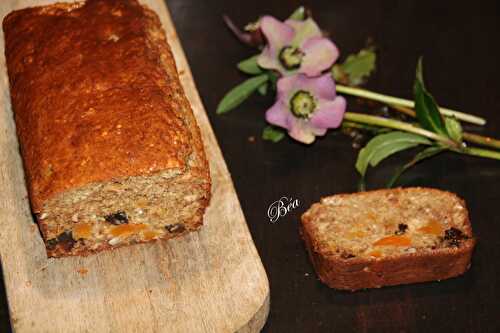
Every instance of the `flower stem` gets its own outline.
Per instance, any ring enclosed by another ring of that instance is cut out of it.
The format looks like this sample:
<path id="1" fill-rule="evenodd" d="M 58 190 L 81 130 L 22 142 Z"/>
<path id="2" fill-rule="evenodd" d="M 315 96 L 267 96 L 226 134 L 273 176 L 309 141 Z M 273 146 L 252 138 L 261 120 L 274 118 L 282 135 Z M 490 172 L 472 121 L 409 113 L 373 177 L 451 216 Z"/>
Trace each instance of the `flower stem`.
<path id="1" fill-rule="evenodd" d="M 368 125 L 361 123 L 344 120 L 342 123 L 342 128 L 349 129 L 358 129 L 367 131 L 375 133 L 379 133 L 381 132 L 392 131 L 389 129 L 387 129 L 376 126 Z"/>
<path id="2" fill-rule="evenodd" d="M 500 140 L 489 137 L 479 135 L 471 133 L 465 132 L 464 131 L 463 136 L 464 140 L 481 145 L 491 147 L 498 149 L 500 149 Z"/>
<path id="3" fill-rule="evenodd" d="M 475 147 L 460 147 L 453 141 L 446 137 L 440 135 L 401 121 L 376 116 L 350 112 L 345 112 L 344 119 L 348 125 L 351 123 L 360 123 L 360 124 L 377 126 L 399 130 L 416 134 L 438 141 L 444 144 L 452 150 L 459 153 L 475 156 L 500 160 L 500 151 L 489 150 Z"/>
<path id="4" fill-rule="evenodd" d="M 463 139 L 469 142 L 493 148 L 500 149 L 500 140 L 493 138 L 472 133 L 467 132 L 463 132 Z M 415 118 L 417 114 L 412 109 L 405 107 L 394 105 L 388 105 L 395 110 Z"/>
<path id="5" fill-rule="evenodd" d="M 466 153 L 464 154 L 475 156 L 500 160 L 500 152 L 496 151 L 479 148 L 473 147 L 466 147 L 461 149 L 455 150 L 454 148 L 454 151 L 461 153 Z"/>
<path id="6" fill-rule="evenodd" d="M 410 100 L 394 97 L 373 92 L 368 90 L 341 85 L 337 85 L 336 88 L 337 92 L 345 94 L 364 98 L 381 102 L 387 104 L 407 107 L 414 108 L 414 102 Z M 483 118 L 457 111 L 445 108 L 440 108 L 441 113 L 447 116 L 453 116 L 460 120 L 474 124 L 479 125 L 485 125 L 487 121 Z"/>
<path id="7" fill-rule="evenodd" d="M 389 107 L 395 110 L 396 111 L 400 112 L 414 118 L 416 118 L 416 112 L 412 109 L 410 108 L 397 105 L 389 104 Z"/>
<path id="8" fill-rule="evenodd" d="M 358 113 L 349 112 L 345 112 L 344 119 L 349 121 L 378 126 L 390 128 L 413 133 L 426 137 L 430 139 L 438 141 L 447 145 L 451 147 L 457 147 L 457 144 L 455 142 L 448 138 L 435 133 L 412 125 L 401 121 L 386 118 Z"/>

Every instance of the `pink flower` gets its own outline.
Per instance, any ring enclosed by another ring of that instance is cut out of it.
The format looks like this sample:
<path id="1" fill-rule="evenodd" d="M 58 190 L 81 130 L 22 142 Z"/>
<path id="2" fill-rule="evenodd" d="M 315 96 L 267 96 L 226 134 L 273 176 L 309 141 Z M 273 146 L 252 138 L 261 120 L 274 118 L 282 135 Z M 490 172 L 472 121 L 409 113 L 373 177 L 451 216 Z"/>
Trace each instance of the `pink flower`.
<path id="1" fill-rule="evenodd" d="M 296 73 L 301 73 L 311 76 L 318 76 L 325 70 L 332 66 L 339 56 L 339 52 L 336 46 L 328 39 L 323 37 L 319 28 L 315 22 L 310 18 L 303 21 L 289 19 L 283 23 L 271 16 L 263 16 L 260 21 L 260 27 L 268 43 L 258 58 L 257 62 L 262 68 L 278 70 L 282 75 Z"/>
<path id="2" fill-rule="evenodd" d="M 330 74 L 328 73 L 315 78 L 311 78 L 301 74 L 297 74 L 285 77 L 280 79 L 277 84 L 277 100 L 273 106 L 266 112 L 266 120 L 273 125 L 287 129 L 290 136 L 296 140 L 308 144 L 314 142 L 316 136 L 322 136 L 326 134 L 327 129 L 340 127 L 346 107 L 346 100 L 341 96 L 337 96 L 334 82 Z"/>

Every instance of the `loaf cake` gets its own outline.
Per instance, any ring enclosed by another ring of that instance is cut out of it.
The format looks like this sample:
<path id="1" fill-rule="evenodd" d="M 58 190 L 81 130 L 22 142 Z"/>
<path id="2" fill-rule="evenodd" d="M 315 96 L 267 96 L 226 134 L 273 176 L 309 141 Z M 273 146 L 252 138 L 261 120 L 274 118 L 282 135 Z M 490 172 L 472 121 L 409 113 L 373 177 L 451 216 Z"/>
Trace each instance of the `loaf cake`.
<path id="1" fill-rule="evenodd" d="M 402 189 L 381 190 L 352 194 L 343 194 L 327 197 L 312 205 L 309 210 L 302 215 L 301 232 L 314 267 L 320 279 L 331 288 L 354 291 L 354 290 L 445 279 L 457 276 L 469 269 L 472 253 L 475 243 L 465 203 L 453 193 L 425 188 L 408 188 Z"/>
<path id="2" fill-rule="evenodd" d="M 210 183 L 209 170 L 197 124 L 179 80 L 174 59 L 157 15 L 134 0 L 89 0 L 85 2 L 62 3 L 13 11 L 3 21 L 6 59 L 10 84 L 10 94 L 32 210 L 35 214 L 50 257 L 85 255 L 107 249 L 159 239 L 169 239 L 197 229 L 202 225 L 203 215 L 210 198 Z"/>

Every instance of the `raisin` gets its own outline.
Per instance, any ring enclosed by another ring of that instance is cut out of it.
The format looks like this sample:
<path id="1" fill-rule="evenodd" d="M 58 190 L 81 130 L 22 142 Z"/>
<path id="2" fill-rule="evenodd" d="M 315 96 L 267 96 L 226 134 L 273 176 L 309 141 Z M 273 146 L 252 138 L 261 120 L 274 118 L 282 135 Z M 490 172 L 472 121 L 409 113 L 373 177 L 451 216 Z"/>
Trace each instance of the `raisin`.
<path id="1" fill-rule="evenodd" d="M 399 225 L 398 223 L 398 230 L 394 233 L 397 235 L 401 235 L 405 234 L 408 228 L 408 225 L 400 223 Z"/>
<path id="2" fill-rule="evenodd" d="M 64 249 L 66 251 L 70 251 L 73 247 L 75 243 L 75 241 L 72 236 L 72 232 L 70 231 L 66 231 L 62 233 L 57 237 L 57 239 L 58 241 Z"/>
<path id="3" fill-rule="evenodd" d="M 344 252 L 341 253 L 341 258 L 344 259 L 348 259 L 353 258 L 356 256 L 352 254 L 344 251 Z"/>
<path id="4" fill-rule="evenodd" d="M 54 249 L 59 245 L 64 251 L 68 252 L 72 249 L 76 242 L 75 241 L 72 236 L 72 232 L 70 231 L 65 231 L 57 236 L 56 238 L 49 239 L 47 242 L 47 247 L 50 251 Z"/>
<path id="5" fill-rule="evenodd" d="M 58 243 L 57 238 L 53 238 L 48 240 L 47 239 L 46 245 L 47 243 L 47 248 L 50 250 L 56 249 L 55 248 L 57 244 Z"/>
<path id="6" fill-rule="evenodd" d="M 186 230 L 184 225 L 180 223 L 175 223 L 177 224 L 166 225 L 165 227 L 169 233 L 180 233 Z"/>
<path id="7" fill-rule="evenodd" d="M 123 211 L 117 211 L 116 213 L 107 215 L 104 217 L 106 221 L 114 225 L 118 225 L 125 224 L 129 223 L 127 214 Z"/>
<path id="8" fill-rule="evenodd" d="M 456 228 L 452 227 L 446 230 L 445 231 L 445 235 L 444 239 L 447 240 L 458 239 L 462 239 L 465 237 L 462 232 L 462 231 Z"/>
<path id="9" fill-rule="evenodd" d="M 443 239 L 445 241 L 447 241 L 448 246 L 455 247 L 459 247 L 460 245 L 461 240 L 464 240 L 469 238 L 465 235 L 464 235 L 462 231 L 456 228 L 452 227 L 446 230 L 445 231 L 445 235 Z"/>

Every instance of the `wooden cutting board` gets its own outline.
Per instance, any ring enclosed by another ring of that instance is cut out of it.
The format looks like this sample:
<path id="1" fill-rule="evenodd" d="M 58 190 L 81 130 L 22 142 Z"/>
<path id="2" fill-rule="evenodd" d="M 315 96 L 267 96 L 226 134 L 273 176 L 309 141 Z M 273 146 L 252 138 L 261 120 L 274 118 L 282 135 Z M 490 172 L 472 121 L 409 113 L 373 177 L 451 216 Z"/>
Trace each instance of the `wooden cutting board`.
<path id="1" fill-rule="evenodd" d="M 192 105 L 201 130 L 210 163 L 213 186 L 212 200 L 205 216 L 204 225 L 200 231 L 179 239 L 129 247 L 85 258 L 47 259 L 41 237 L 30 212 L 9 97 L 7 72 L 5 66 L 3 32 L 0 33 L 1 98 L 0 131 L 0 255 L 6 287 L 12 326 L 16 332 L 251 332 L 261 330 L 269 310 L 269 287 L 266 275 L 248 229 L 228 171 L 197 91 L 187 62 L 167 9 L 162 0 L 142 1 L 157 12 L 167 33 L 178 67 L 182 83 Z M 9 11 L 29 6 L 46 4 L 56 1 L 14 0 L 0 0 L 0 15 L 2 19 Z"/>

